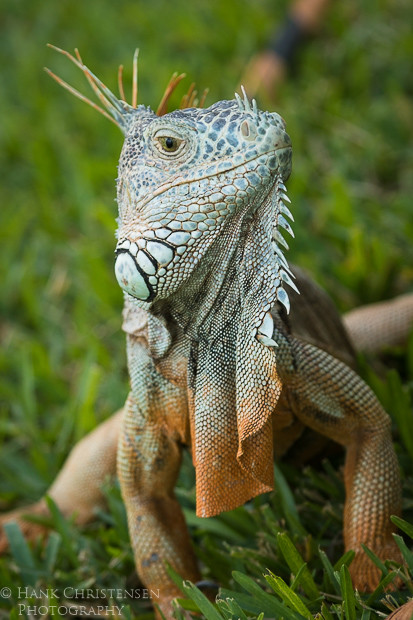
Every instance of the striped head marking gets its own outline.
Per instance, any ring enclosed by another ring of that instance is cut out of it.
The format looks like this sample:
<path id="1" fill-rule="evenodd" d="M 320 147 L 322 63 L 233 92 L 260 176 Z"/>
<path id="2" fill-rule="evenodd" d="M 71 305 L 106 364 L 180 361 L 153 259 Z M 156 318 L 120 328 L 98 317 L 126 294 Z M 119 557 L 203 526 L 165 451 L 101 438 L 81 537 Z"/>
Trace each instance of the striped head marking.
<path id="1" fill-rule="evenodd" d="M 117 183 L 119 214 L 118 244 L 116 250 L 115 274 L 121 287 L 146 307 L 155 300 L 166 298 L 178 289 L 189 276 L 231 218 L 244 218 L 252 214 L 262 203 L 289 175 L 291 167 L 291 145 L 284 122 L 278 114 L 259 111 L 254 102 L 251 107 L 246 98 L 219 102 L 206 109 L 188 108 L 159 117 L 142 105 L 129 115 L 124 144 L 120 158 Z"/>

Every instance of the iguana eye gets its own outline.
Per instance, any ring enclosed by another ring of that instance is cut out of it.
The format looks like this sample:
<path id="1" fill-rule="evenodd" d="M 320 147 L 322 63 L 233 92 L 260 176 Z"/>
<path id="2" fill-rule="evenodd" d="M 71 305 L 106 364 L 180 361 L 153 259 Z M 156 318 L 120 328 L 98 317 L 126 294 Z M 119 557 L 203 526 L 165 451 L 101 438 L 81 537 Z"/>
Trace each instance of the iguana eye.
<path id="1" fill-rule="evenodd" d="M 157 146 L 163 151 L 169 153 L 173 153 L 177 151 L 180 147 L 183 144 L 184 140 L 174 137 L 168 136 L 159 136 L 156 138 Z"/>

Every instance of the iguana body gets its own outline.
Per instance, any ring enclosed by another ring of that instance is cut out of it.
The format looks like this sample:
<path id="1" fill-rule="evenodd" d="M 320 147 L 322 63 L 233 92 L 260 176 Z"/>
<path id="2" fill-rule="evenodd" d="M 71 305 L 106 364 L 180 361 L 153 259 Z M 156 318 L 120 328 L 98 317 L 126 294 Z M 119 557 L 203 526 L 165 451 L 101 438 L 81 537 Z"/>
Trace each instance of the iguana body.
<path id="1" fill-rule="evenodd" d="M 103 505 L 104 499 L 101 489 L 103 481 L 109 476 L 115 476 L 117 446 L 122 426 L 123 410 L 120 410 L 81 440 L 73 449 L 59 475 L 47 493 L 58 505 L 63 514 L 70 516 L 75 511 L 77 524 L 87 523 L 95 518 L 96 507 Z M 356 363 L 353 348 L 335 308 L 325 293 L 301 272 L 294 268 L 301 295 L 291 294 L 291 311 L 285 328 L 302 341 L 314 344 L 351 368 L 355 367 Z M 274 420 L 275 455 L 282 457 L 286 452 L 294 461 L 297 457 L 304 461 L 320 448 L 317 442 L 308 443 L 306 428 L 292 412 L 288 404 L 288 389 L 282 393 Z M 147 318 L 139 310 L 134 312 L 129 310 L 125 315 L 123 325 L 130 347 L 140 346 L 149 349 Z M 26 536 L 32 537 L 43 532 L 43 528 L 21 517 L 25 514 L 49 514 L 46 502 L 42 500 L 36 504 L 4 515 L 0 523 L 17 520 Z M 400 323 L 394 331 L 388 334 L 390 342 L 402 330 L 406 333 L 407 326 L 412 322 L 412 296 L 406 299 L 402 298 L 403 303 L 410 301 L 400 316 Z M 189 542 L 175 537 L 183 556 L 189 561 L 191 571 L 182 572 L 196 581 L 198 576 Z M 384 312 L 402 301 L 398 300 L 385 305 L 369 306 L 361 310 L 363 316 L 368 310 L 374 324 Z M 372 587 L 377 576 L 367 572 L 364 580 L 364 568 L 360 566 L 360 574 L 355 581 L 359 587 Z M 155 526 L 149 533 L 137 532 L 136 539 L 146 540 L 148 545 L 157 544 L 152 542 L 158 531 Z M 344 322 L 355 328 L 355 334 L 359 335 L 361 329 L 356 319 L 357 310 L 344 317 Z M 380 547 L 383 556 L 396 557 L 393 549 Z M 174 503 L 174 515 L 168 517 L 175 523 L 180 512 L 178 506 Z M 0 551 L 4 551 L 7 542 L 0 530 Z M 156 575 L 152 583 L 161 583 L 164 589 L 165 579 Z M 158 490 L 164 490 L 165 499 L 172 491 L 161 485 Z M 145 568 L 140 573 L 145 580 Z M 171 596 L 178 594 L 171 588 Z"/>
<path id="2" fill-rule="evenodd" d="M 373 589 L 379 580 L 377 570 L 360 549 L 363 542 L 383 558 L 398 558 L 389 516 L 400 511 L 400 480 L 390 434 L 390 420 L 370 390 L 352 369 L 355 355 L 331 303 L 300 273 L 296 281 L 301 294 L 291 293 L 291 306 L 283 284 L 293 285 L 292 274 L 283 256 L 280 226 L 289 230 L 284 181 L 290 173 L 291 147 L 280 116 L 261 111 L 238 97 L 236 101 L 222 101 L 205 110 L 192 108 L 159 117 L 143 105 L 136 108 L 111 100 L 111 110 L 126 136 L 120 160 L 118 183 L 119 227 L 115 273 L 125 293 L 124 328 L 126 332 L 131 391 L 123 410 L 80 443 L 49 492 L 66 514 L 78 509 L 80 522 L 89 519 L 94 498 L 98 499 L 100 479 L 114 470 L 115 438 L 119 432 L 117 469 L 127 512 L 137 571 L 146 587 L 161 589 L 163 613 L 171 618 L 170 600 L 179 593 L 166 574 L 165 561 L 186 579 L 200 579 L 184 519 L 173 492 L 184 446 L 191 450 L 196 472 L 198 515 L 210 516 L 235 507 L 273 486 L 273 456 L 287 451 L 306 426 L 346 446 L 344 535 L 346 548 L 357 551 L 351 570 L 356 587 Z M 91 484 L 85 488 L 85 466 L 90 466 Z"/>

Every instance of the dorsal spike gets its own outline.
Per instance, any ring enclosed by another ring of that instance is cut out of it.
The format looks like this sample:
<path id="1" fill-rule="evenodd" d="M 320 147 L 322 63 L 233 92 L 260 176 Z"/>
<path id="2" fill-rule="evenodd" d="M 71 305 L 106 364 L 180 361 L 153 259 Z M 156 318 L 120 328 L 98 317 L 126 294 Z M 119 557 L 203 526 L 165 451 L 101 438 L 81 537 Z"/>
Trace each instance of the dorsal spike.
<path id="1" fill-rule="evenodd" d="M 247 94 L 243 85 L 241 85 L 241 89 L 243 96 L 243 100 L 245 111 L 252 111 L 249 99 L 248 98 Z"/>
<path id="2" fill-rule="evenodd" d="M 280 212 L 289 217 L 292 222 L 294 222 L 294 218 L 290 210 L 281 200 L 279 204 L 279 206 Z"/>

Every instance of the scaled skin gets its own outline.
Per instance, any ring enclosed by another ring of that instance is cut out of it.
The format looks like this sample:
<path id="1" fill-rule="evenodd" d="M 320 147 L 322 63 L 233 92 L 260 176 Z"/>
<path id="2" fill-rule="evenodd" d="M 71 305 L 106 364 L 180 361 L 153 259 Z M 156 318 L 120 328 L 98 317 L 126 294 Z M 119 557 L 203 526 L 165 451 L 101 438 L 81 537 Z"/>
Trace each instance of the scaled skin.
<path id="1" fill-rule="evenodd" d="M 285 452 L 306 426 L 346 446 L 344 534 L 346 549 L 355 549 L 356 557 L 350 568 L 354 584 L 362 590 L 375 588 L 380 577 L 377 570 L 360 549 L 363 542 L 382 558 L 400 559 L 389 516 L 400 512 L 400 480 L 391 440 L 390 420 L 369 388 L 355 373 L 353 349 L 330 301 L 300 273 L 296 273 L 300 296 L 291 291 L 291 315 L 286 315 L 290 304 L 284 285 L 294 278 L 284 258 L 279 228 L 288 228 L 284 181 L 290 172 L 291 149 L 282 119 L 276 115 L 253 110 L 246 101 L 220 102 L 205 110 L 188 109 L 159 118 L 142 106 L 128 114 L 125 143 L 120 160 L 118 184 L 119 221 L 116 276 L 125 293 L 124 328 L 126 332 L 131 391 L 123 410 L 81 441 L 81 448 L 76 447 L 49 493 L 66 514 L 78 510 L 80 523 L 90 519 L 92 505 L 100 501 L 99 481 L 114 470 L 115 438 L 118 433 L 117 470 L 125 503 L 137 571 L 147 589 L 160 589 L 162 611 L 168 619 L 172 617 L 171 599 L 180 593 L 166 574 L 165 561 L 185 578 L 196 582 L 200 577 L 185 522 L 173 492 L 184 446 L 191 450 L 197 472 L 197 513 L 205 517 L 229 509 L 272 487 L 273 455 Z M 92 459 L 91 449 L 107 456 L 101 460 Z M 87 459 L 95 468 L 90 480 Z M 35 510 L 44 511 L 43 502 Z"/>

